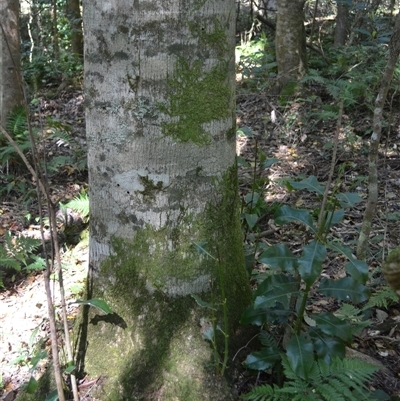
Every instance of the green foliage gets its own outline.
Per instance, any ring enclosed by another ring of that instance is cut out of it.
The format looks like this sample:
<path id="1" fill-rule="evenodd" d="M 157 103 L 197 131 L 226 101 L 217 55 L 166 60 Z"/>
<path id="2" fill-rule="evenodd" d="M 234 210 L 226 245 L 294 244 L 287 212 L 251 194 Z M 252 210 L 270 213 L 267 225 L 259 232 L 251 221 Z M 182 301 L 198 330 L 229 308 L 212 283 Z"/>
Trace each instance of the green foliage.
<path id="1" fill-rule="evenodd" d="M 241 397 L 242 399 L 252 401 L 317 401 L 354 401 L 369 400 L 373 399 L 368 393 L 368 389 L 365 384 L 371 377 L 378 368 L 356 359 L 344 359 L 334 358 L 330 364 L 328 364 L 322 360 L 316 361 L 305 355 L 305 359 L 297 359 L 295 364 L 289 357 L 282 355 L 283 372 L 287 380 L 282 387 L 267 385 L 257 387 L 247 394 Z M 305 378 L 298 374 L 301 373 L 308 372 Z"/>
<path id="2" fill-rule="evenodd" d="M 387 309 L 390 305 L 398 301 L 398 297 L 396 293 L 388 286 L 384 286 L 372 294 L 368 301 L 364 306 L 363 310 L 367 310 L 374 307 Z"/>
<path id="3" fill-rule="evenodd" d="M 332 388 L 328 391 L 332 382 L 330 375 L 334 375 L 339 387 L 344 384 L 345 377 L 337 377 L 335 369 L 350 369 L 344 373 L 348 377 L 352 368 L 349 362 L 334 360 L 338 357 L 343 359 L 345 355 L 345 346 L 352 343 L 353 338 L 367 323 L 363 317 L 362 310 L 355 306 L 368 300 L 370 293 L 365 284 L 368 278 L 368 267 L 366 263 L 355 259 L 351 249 L 337 241 L 329 241 L 329 233 L 331 228 L 342 221 L 345 213 L 344 209 L 352 207 L 362 200 L 356 193 L 334 193 L 330 195 L 320 226 L 317 225 L 315 213 L 309 210 L 292 208 L 286 205 L 282 206 L 275 213 L 274 218 L 276 225 L 297 224 L 305 226 L 311 239 L 303 248 L 301 254 L 294 254 L 285 243 L 267 247 L 258 255 L 258 262 L 267 265 L 269 269 L 255 291 L 253 304 L 247 308 L 242 317 L 241 323 L 260 326 L 263 332 L 273 326 L 276 336 L 286 336 L 285 347 L 278 343 L 263 345 L 261 350 L 250 354 L 245 362 L 245 366 L 254 370 L 279 369 L 279 361 L 284 365 L 286 378 L 290 380 L 282 387 L 268 386 L 261 390 L 255 389 L 251 394 L 257 397 L 248 399 L 271 399 L 258 397 L 270 396 L 295 397 L 290 399 L 305 399 L 328 400 L 333 399 L 335 393 Z M 310 304 L 309 296 L 311 289 L 328 298 L 334 298 L 342 305 L 337 312 L 324 312 L 307 315 L 306 309 Z M 348 260 L 344 267 L 348 276 L 337 279 L 322 277 L 323 266 L 327 257 L 336 253 L 342 255 Z M 321 198 L 326 188 L 313 176 L 300 181 L 287 180 L 286 185 L 289 190 L 306 190 Z M 361 393 L 362 385 L 356 381 L 353 385 L 353 391 L 343 395 L 343 400 L 363 399 L 355 396 Z M 324 374 L 328 382 L 311 393 L 308 385 L 315 386 L 313 379 L 324 383 Z M 309 394 L 309 398 L 301 398 L 302 393 Z M 290 334 L 284 327 L 291 326 Z"/>
<path id="4" fill-rule="evenodd" d="M 60 204 L 60 208 L 61 210 L 65 210 L 69 208 L 79 213 L 84 221 L 86 223 L 89 219 L 89 198 L 87 192 L 83 189 L 80 194 L 76 197 L 65 204 Z"/>
<path id="5" fill-rule="evenodd" d="M 277 64 L 275 60 L 275 52 L 273 47 L 269 42 L 264 32 L 263 32 L 253 40 L 244 42 L 240 45 L 236 47 L 236 63 L 237 73 L 241 76 L 240 83 L 240 87 L 248 89 L 255 89 L 260 90 L 271 84 L 269 83 L 275 80 L 277 73 Z"/>
<path id="6" fill-rule="evenodd" d="M 21 271 L 22 269 L 27 271 L 34 270 L 41 270 L 45 267 L 45 263 L 43 259 L 35 254 L 41 243 L 40 240 L 22 236 L 16 237 L 12 237 L 10 232 L 5 233 L 5 242 L 0 248 L 0 287 L 4 287 L 2 276 L 7 270 Z"/>
<path id="7" fill-rule="evenodd" d="M 33 330 L 29 339 L 28 344 L 24 344 L 24 346 L 20 348 L 19 355 L 10 363 L 13 364 L 24 365 L 29 366 L 29 372 L 32 373 L 38 368 L 38 365 L 41 360 L 48 358 L 48 352 L 44 349 L 45 345 L 45 341 L 43 338 L 39 339 L 37 338 L 40 325 Z M 29 380 L 23 384 L 23 390 L 32 395 L 38 387 L 38 383 L 32 374 Z"/>

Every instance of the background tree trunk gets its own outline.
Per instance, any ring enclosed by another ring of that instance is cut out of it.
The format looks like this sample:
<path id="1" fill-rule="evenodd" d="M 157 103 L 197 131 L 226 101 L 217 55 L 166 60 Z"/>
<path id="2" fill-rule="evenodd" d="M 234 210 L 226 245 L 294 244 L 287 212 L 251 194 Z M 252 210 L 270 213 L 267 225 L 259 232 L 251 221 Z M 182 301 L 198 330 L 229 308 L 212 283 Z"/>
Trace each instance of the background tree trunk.
<path id="1" fill-rule="evenodd" d="M 91 213 L 90 266 L 91 279 L 88 296 L 104 298 L 116 313 L 106 316 L 92 315 L 86 338 L 85 314 L 82 329 L 81 344 L 89 343 L 82 367 L 92 377 L 106 377 L 101 400 L 229 400 L 233 397 L 226 385 L 206 365 L 213 362 L 211 348 L 203 336 L 215 319 L 233 343 L 235 329 L 243 310 L 250 301 L 250 292 L 244 266 L 242 235 L 239 221 L 235 151 L 234 88 L 235 2 L 211 0 L 170 1 L 166 2 L 119 0 L 111 3 L 98 0 L 85 0 L 84 5 L 86 110 Z M 195 293 L 215 307 L 215 312 L 200 308 L 192 297 Z M 208 251 L 199 253 L 196 243 Z"/>
<path id="2" fill-rule="evenodd" d="M 20 61 L 20 47 L 19 24 L 19 0 L 0 0 L 0 22 L 2 29 L 0 27 L 0 121 L 5 127 L 7 119 L 7 116 L 14 107 L 23 103 L 23 98 L 20 85 L 21 74 Z"/>
<path id="3" fill-rule="evenodd" d="M 71 29 L 71 48 L 72 54 L 76 55 L 83 58 L 83 43 L 82 22 L 80 6 L 80 0 L 66 0 L 66 15 L 69 21 Z"/>
<path id="4" fill-rule="evenodd" d="M 304 25 L 304 0 L 277 0 L 277 20 L 275 41 L 276 53 L 276 58 L 278 66 L 278 84 L 280 88 L 284 87 L 290 82 L 297 82 L 305 73 L 307 68 L 306 57 L 306 41 Z"/>
<path id="5" fill-rule="evenodd" d="M 344 46 L 348 35 L 349 25 L 349 8 L 345 0 L 337 0 L 337 7 L 336 22 L 334 36 L 334 46 L 337 47 Z"/>

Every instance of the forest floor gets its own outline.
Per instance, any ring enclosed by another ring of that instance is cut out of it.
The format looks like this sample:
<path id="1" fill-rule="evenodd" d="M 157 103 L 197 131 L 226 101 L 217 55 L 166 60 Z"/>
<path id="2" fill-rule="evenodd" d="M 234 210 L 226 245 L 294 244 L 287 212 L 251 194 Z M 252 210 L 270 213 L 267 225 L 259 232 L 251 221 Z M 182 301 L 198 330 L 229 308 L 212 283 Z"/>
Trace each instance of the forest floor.
<path id="1" fill-rule="evenodd" d="M 300 249 L 310 240 L 306 231 L 295 225 L 275 226 L 272 218 L 275 205 L 285 204 L 310 209 L 317 209 L 319 200 L 306 191 L 288 191 L 284 179 L 301 179 L 314 175 L 321 182 L 326 182 L 330 168 L 331 148 L 336 130 L 336 121 L 325 122 L 310 119 L 303 105 L 294 101 L 281 106 L 277 98 L 263 93 L 252 93 L 239 89 L 237 99 L 237 125 L 246 132 L 253 132 L 250 136 L 238 135 L 238 152 L 252 167 L 239 167 L 240 195 L 245 196 L 251 189 L 255 174 L 264 181 L 263 192 L 267 208 L 257 223 L 259 240 L 268 245 L 286 243 L 293 249 Z M 42 271 L 35 271 L 28 274 L 15 274 L 4 277 L 5 288 L 0 290 L 0 373 L 3 385 L 0 395 L 1 400 L 12 401 L 30 376 L 30 362 L 40 343 L 42 348 L 49 349 L 49 331 Z M 383 255 L 398 245 L 400 210 L 399 200 L 400 180 L 400 156 L 397 145 L 400 141 L 400 114 L 396 112 L 391 115 L 390 128 L 383 137 L 380 167 L 380 193 L 378 209 L 370 241 L 369 263 L 371 278 L 369 284 L 373 292 L 383 284 L 380 268 Z M 372 308 L 369 317 L 372 323 L 355 338 L 351 348 L 357 356 L 364 355 L 375 363 L 381 363 L 383 367 L 369 387 L 383 390 L 392 397 L 400 397 L 400 303 L 393 302 L 388 308 Z M 70 89 L 51 99 L 41 98 L 39 105 L 40 113 L 34 113 L 35 128 L 42 129 L 42 145 L 49 157 L 60 156 L 66 157 L 77 151 L 76 145 L 85 150 L 85 137 L 82 92 Z M 342 166 L 340 178 L 336 173 L 334 179 L 339 191 L 356 192 L 365 199 L 367 193 L 368 137 L 359 136 L 371 126 L 372 112 L 365 110 L 358 110 L 350 115 L 344 114 L 336 166 Z M 66 282 L 68 310 L 72 326 L 77 307 L 71 302 L 82 295 L 87 268 L 88 240 L 83 240 L 77 245 L 64 245 L 63 259 Z M 37 204 L 33 199 L 29 204 L 11 191 L 0 200 L 0 234 L 3 241 L 6 230 L 15 235 L 26 230 L 39 230 L 33 218 L 37 215 Z M 61 166 L 51 177 L 51 194 L 54 200 L 64 203 L 77 195 L 87 187 L 87 173 L 68 163 Z M 355 249 L 363 215 L 364 203 L 347 210 L 345 220 L 334 228 L 332 235 Z M 48 127 L 41 128 L 40 120 L 46 121 L 47 116 L 71 127 L 70 136 L 77 140 L 72 144 L 48 134 Z M 323 275 L 331 278 L 344 277 L 343 260 L 333 256 L 324 267 Z M 337 302 L 324 298 L 315 298 L 309 309 L 313 311 L 335 311 L 338 307 Z M 277 158 L 278 162 L 267 168 L 258 168 L 256 156 L 262 150 L 268 158 Z M 79 382 L 82 399 L 90 400 L 90 382 Z M 44 370 L 45 366 L 41 364 L 34 374 Z M 30 182 L 29 174 L 24 173 L 26 183 Z M 30 220 L 25 217 L 28 212 L 33 216 Z"/>

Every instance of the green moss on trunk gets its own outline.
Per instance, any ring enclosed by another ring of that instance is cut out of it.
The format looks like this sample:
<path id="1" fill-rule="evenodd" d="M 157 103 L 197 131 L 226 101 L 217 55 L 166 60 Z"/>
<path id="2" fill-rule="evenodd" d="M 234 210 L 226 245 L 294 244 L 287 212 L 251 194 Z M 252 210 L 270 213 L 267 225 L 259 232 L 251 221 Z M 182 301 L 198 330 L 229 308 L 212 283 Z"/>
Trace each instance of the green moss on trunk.
<path id="1" fill-rule="evenodd" d="M 210 319 L 209 310 L 200 308 L 189 294 L 198 293 L 204 300 L 214 302 L 220 326 L 230 334 L 230 340 L 235 341 L 233 335 L 243 309 L 250 303 L 250 293 L 244 266 L 242 237 L 237 212 L 236 169 L 232 168 L 215 185 L 216 201 L 206 206 L 204 212 L 194 216 L 182 207 L 181 216 L 176 224 L 168 223 L 158 231 L 150 227 L 137 232 L 133 240 L 115 239 L 113 243 L 113 255 L 102 263 L 99 274 L 92 277 L 92 288 L 96 289 L 90 296 L 105 299 L 115 313 L 109 316 L 90 314 L 88 336 L 84 335 L 79 343 L 88 345 L 81 356 L 81 364 L 85 356 L 85 366 L 80 366 L 94 378 L 108 372 L 98 396 L 103 400 L 228 400 L 233 398 L 225 380 L 215 377 L 211 346 L 202 338 Z M 205 257 L 196 251 L 193 241 L 205 243 L 208 251 L 213 257 Z M 224 327 L 222 304 L 226 300 L 229 327 Z"/>

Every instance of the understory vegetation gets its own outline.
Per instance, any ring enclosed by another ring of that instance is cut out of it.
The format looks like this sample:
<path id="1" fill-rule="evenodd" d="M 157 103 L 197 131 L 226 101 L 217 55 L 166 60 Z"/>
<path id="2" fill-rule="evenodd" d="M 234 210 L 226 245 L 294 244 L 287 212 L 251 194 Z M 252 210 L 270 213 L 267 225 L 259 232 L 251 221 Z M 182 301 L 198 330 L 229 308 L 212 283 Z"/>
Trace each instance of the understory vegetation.
<path id="1" fill-rule="evenodd" d="M 215 333 L 220 322 L 204 336 L 215 353 L 213 365 L 218 373 L 232 374 L 240 399 L 253 401 L 364 400 L 397 400 L 399 393 L 398 297 L 384 280 L 381 268 L 386 255 L 398 245 L 400 211 L 398 207 L 400 114 L 399 110 L 400 66 L 396 69 L 389 90 L 382 123 L 383 135 L 380 150 L 380 198 L 366 261 L 358 260 L 355 255 L 367 192 L 369 139 L 373 131 L 372 122 L 375 102 L 387 59 L 392 17 L 385 7 L 368 13 L 363 5 L 363 26 L 357 19 L 359 9 L 351 9 L 350 17 L 354 30 L 352 44 L 334 48 L 332 22 L 323 15 L 309 38 L 307 73 L 297 83 L 290 83 L 277 94 L 276 83 L 278 74 L 274 45 L 274 31 L 260 19 L 249 20 L 238 34 L 236 54 L 239 191 L 246 266 L 254 297 L 239 322 L 245 327 L 255 326 L 258 334 L 235 355 L 228 355 L 228 340 L 225 336 L 223 347 L 218 348 Z M 58 235 L 65 253 L 87 236 L 88 207 L 86 158 L 81 80 L 82 59 L 69 54 L 68 20 L 60 18 L 58 29 L 60 33 L 59 52 L 56 59 L 44 48 L 53 46 L 50 36 L 43 43 L 43 51 L 23 54 L 24 75 L 29 89 L 29 119 L 25 107 L 15 109 L 8 117 L 7 129 L 23 154 L 30 161 L 37 157 L 50 183 L 51 197 L 57 206 Z M 3 205 L 1 211 L 0 286 L 4 292 L 28 274 L 44 270 L 46 265 L 38 225 L 38 204 L 36 186 L 20 155 L 6 139 L 0 137 L 0 195 Z M 43 342 L 37 347 L 31 343 L 16 364 L 30 364 L 33 376 L 39 359 L 48 357 Z M 69 378 L 75 367 L 64 355 L 64 377 Z M 30 132 L 34 134 L 39 157 L 32 153 Z M 109 313 L 110 309 L 98 299 L 91 303 Z M 237 358 L 242 357 L 240 372 L 232 373 Z M 198 304 L 213 310 L 218 306 L 205 304 L 197 297 Z M 0 370 L 0 395 L 2 390 L 5 373 Z M 25 390 L 34 392 L 38 387 L 29 383 Z M 361 354 L 369 354 L 369 360 L 362 359 Z M 60 89 L 60 80 L 68 83 Z"/>

